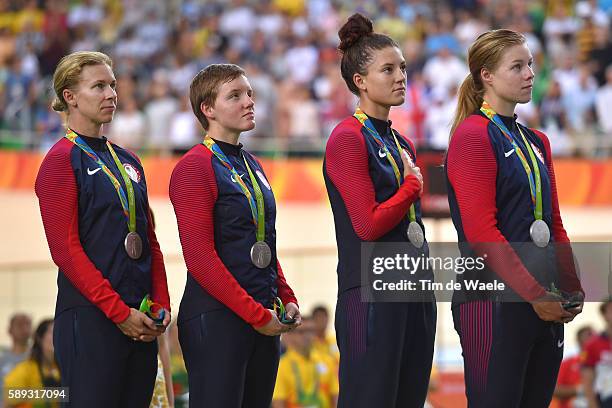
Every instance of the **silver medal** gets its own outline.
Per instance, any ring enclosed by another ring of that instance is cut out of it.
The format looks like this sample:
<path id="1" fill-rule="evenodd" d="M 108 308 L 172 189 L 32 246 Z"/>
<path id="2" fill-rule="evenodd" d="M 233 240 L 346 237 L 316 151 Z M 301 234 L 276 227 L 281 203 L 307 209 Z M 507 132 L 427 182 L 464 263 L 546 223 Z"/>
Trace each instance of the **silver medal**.
<path id="1" fill-rule="evenodd" d="M 530 236 L 535 245 L 542 248 L 547 246 L 550 240 L 550 231 L 548 225 L 542 220 L 535 220 L 531 225 L 529 230 Z"/>
<path id="2" fill-rule="evenodd" d="M 257 241 L 252 247 L 250 253 L 251 259 L 254 265 L 259 268 L 265 268 L 270 264 L 272 256 L 270 246 L 264 241 Z"/>
<path id="3" fill-rule="evenodd" d="M 127 253 L 129 257 L 133 259 L 137 259 L 141 257 L 142 251 L 142 247 L 143 247 L 141 238 L 137 232 L 129 232 L 126 236 L 124 241 L 124 245 Z"/>
<path id="4" fill-rule="evenodd" d="M 421 248 L 424 243 L 424 233 L 420 225 L 415 221 L 411 221 L 408 227 L 407 233 L 409 241 L 417 248 Z"/>

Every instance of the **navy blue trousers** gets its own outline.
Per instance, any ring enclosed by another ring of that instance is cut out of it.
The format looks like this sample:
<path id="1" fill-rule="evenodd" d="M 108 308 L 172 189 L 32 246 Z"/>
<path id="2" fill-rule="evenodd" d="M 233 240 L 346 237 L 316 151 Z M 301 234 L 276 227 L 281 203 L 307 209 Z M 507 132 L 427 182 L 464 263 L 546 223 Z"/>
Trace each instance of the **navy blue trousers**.
<path id="1" fill-rule="evenodd" d="M 149 407 L 153 392 L 157 370 L 157 341 L 147 343 L 133 340 L 123 334 L 117 326 L 95 307 L 76 307 L 65 311 L 55 317 L 53 337 L 56 359 L 60 369 L 62 386 L 69 387 L 69 402 L 63 406 L 79 408 L 84 407 L 90 408 L 127 407 L 144 408 Z"/>
<path id="2" fill-rule="evenodd" d="M 361 302 L 360 289 L 356 288 L 340 294 L 337 302 L 335 324 L 337 340 L 340 351 L 340 362 L 339 375 L 340 387 L 338 408 L 370 408 L 374 407 L 395 408 L 422 408 L 426 398 L 432 363 L 436 326 L 436 302 L 422 303 L 413 303 L 379 302 L 371 303 Z"/>
<path id="3" fill-rule="evenodd" d="M 529 303 L 501 303 L 489 301 L 474 301 L 466 303 L 453 305 L 453 317 L 455 328 L 460 337 L 464 362 L 466 393 L 469 408 L 491 407 L 508 408 L 540 408 L 549 406 L 555 386 L 559 368 L 563 355 L 564 330 L 562 324 L 542 321 L 537 315 Z"/>
<path id="4" fill-rule="evenodd" d="M 223 309 L 206 312 L 188 320 L 178 322 L 179 338 L 188 374 L 189 388 L 189 407 L 224 408 L 270 408 L 276 378 L 280 353 L 279 335 L 273 337 L 261 335 L 229 309 Z"/>

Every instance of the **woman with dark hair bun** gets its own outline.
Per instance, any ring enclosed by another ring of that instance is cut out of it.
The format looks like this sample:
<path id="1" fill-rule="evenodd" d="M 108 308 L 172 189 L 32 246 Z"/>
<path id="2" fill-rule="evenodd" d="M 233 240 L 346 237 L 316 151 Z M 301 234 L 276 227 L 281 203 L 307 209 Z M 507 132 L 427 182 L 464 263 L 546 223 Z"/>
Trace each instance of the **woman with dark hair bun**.
<path id="1" fill-rule="evenodd" d="M 436 310 L 433 296 L 419 299 L 403 299 L 399 302 L 375 302 L 371 299 L 363 301 L 362 292 L 370 286 L 361 280 L 360 252 L 363 242 L 389 242 L 400 243 L 402 256 L 416 257 L 427 256 L 429 251 L 424 232 L 419 199 L 423 186 L 422 176 L 416 164 L 415 148 L 410 141 L 391 128 L 389 117 L 390 108 L 404 103 L 406 84 L 405 61 L 397 43 L 388 36 L 373 32 L 372 22 L 360 14 L 353 14 L 340 30 L 341 73 L 350 91 L 360 98 L 354 115 L 343 120 L 332 132 L 325 152 L 324 177 L 334 217 L 339 260 L 337 269 L 339 288 L 335 324 L 340 356 L 340 380 L 339 407 L 424 407 L 432 361 L 436 321 Z M 418 279 L 432 278 L 430 272 L 418 270 L 412 277 Z"/>

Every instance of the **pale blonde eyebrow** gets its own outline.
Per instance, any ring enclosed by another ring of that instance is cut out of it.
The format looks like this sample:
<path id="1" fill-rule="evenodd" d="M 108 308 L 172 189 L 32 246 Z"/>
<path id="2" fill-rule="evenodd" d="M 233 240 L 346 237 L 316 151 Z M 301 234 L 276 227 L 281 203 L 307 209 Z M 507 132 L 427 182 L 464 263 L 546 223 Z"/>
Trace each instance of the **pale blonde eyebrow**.
<path id="1" fill-rule="evenodd" d="M 513 64 L 519 62 L 521 63 L 524 62 L 524 59 L 515 59 L 515 60 L 511 62 Z M 527 60 L 529 62 L 533 62 L 533 57 L 532 57 Z"/>

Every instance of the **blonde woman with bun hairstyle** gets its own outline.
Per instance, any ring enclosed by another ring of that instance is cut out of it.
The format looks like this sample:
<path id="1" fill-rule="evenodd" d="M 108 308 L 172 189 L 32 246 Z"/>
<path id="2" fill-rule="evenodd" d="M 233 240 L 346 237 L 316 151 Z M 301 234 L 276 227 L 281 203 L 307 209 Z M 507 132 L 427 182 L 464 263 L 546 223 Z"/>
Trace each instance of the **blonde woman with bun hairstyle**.
<path id="1" fill-rule="evenodd" d="M 58 287 L 53 338 L 55 353 L 61 373 L 62 386 L 69 388 L 69 407 L 148 407 L 151 400 L 157 369 L 157 337 L 163 333 L 170 320 L 170 304 L 163 258 L 152 225 L 144 171 L 139 159 L 133 153 L 109 142 L 103 134 L 103 125 L 112 121 L 117 103 L 116 82 L 110 57 L 98 52 L 76 52 L 61 58 L 53 77 L 55 97 L 52 107 L 65 117 L 66 133 L 49 151 L 41 164 L 35 184 L 43 223 L 52 258 L 58 268 Z M 147 315 L 139 310 L 146 298 L 156 302 Z"/>

